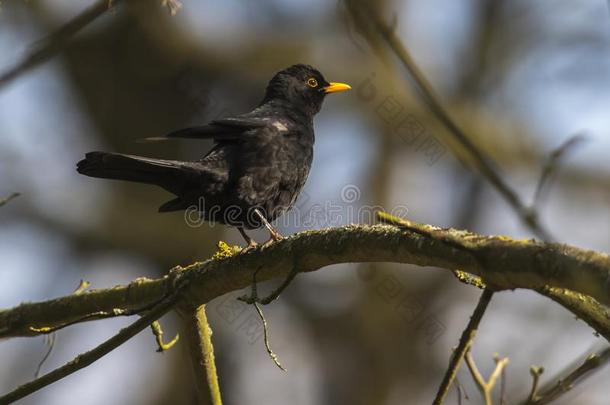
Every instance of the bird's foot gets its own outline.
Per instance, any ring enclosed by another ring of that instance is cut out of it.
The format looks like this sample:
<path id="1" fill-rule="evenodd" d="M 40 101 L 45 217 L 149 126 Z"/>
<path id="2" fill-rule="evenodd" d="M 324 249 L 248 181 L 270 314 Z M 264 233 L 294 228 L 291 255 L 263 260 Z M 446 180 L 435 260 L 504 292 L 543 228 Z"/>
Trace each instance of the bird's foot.
<path id="1" fill-rule="evenodd" d="M 248 244 L 246 248 L 242 249 L 241 253 L 246 253 L 258 247 L 258 243 L 252 238 L 248 235 L 246 233 L 242 227 L 238 227 L 238 229 L 240 233 L 246 242 Z"/>
<path id="2" fill-rule="evenodd" d="M 246 253 L 257 248 L 259 245 L 257 242 L 252 239 L 248 242 L 248 245 L 239 252 L 242 253 Z"/>
<path id="3" fill-rule="evenodd" d="M 271 235 L 270 239 L 265 242 L 262 246 L 264 248 L 265 248 L 271 245 L 275 242 L 284 239 L 284 235 L 283 237 L 278 231 L 274 229 L 272 232 L 270 230 L 270 235 Z"/>

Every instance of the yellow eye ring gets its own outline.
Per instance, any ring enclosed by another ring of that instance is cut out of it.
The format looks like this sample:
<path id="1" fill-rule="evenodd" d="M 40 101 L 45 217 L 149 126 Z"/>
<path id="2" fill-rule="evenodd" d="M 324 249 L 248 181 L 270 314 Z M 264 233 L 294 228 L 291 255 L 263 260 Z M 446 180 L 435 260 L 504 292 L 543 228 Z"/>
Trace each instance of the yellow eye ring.
<path id="1" fill-rule="evenodd" d="M 307 81 L 307 85 L 310 87 L 314 88 L 318 87 L 318 83 L 316 79 L 314 78 L 309 78 Z"/>

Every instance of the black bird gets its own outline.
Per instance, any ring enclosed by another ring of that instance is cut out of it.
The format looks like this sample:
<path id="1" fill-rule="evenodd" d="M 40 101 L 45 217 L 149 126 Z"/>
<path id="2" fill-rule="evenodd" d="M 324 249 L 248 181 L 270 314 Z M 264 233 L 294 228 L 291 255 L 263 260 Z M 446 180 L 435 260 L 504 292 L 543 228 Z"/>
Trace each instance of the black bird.
<path id="1" fill-rule="evenodd" d="M 257 245 L 243 230 L 266 226 L 271 236 L 269 243 L 282 237 L 269 223 L 293 206 L 307 178 L 312 163 L 314 142 L 313 117 L 318 113 L 327 94 L 351 89 L 347 84 L 327 82 L 319 71 L 309 65 L 297 64 L 277 73 L 268 84 L 264 98 L 257 108 L 248 113 L 212 121 L 206 125 L 181 129 L 167 135 L 161 139 L 178 138 L 213 139 L 216 145 L 200 160 L 188 162 L 158 159 L 107 152 L 90 152 L 77 165 L 77 171 L 87 176 L 130 181 L 157 185 L 177 196 L 161 206 L 159 213 L 197 208 L 206 220 L 236 226 L 250 247 Z"/>

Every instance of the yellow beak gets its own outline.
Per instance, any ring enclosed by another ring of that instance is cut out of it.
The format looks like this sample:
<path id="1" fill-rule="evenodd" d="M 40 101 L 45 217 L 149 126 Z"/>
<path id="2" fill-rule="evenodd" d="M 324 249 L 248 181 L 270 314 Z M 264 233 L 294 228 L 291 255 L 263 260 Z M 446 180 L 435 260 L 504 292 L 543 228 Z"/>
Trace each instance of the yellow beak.
<path id="1" fill-rule="evenodd" d="M 348 84 L 331 82 L 329 86 L 323 88 L 323 89 L 325 93 L 330 93 L 346 91 L 351 89 L 352 88 Z"/>

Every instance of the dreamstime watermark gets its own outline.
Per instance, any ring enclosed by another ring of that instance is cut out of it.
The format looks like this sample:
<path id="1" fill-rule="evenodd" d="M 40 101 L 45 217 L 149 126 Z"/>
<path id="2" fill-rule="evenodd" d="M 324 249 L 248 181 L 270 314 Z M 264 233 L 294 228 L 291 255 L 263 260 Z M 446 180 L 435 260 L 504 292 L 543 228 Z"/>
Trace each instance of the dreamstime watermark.
<path id="1" fill-rule="evenodd" d="M 248 305 L 238 299 L 240 293 L 232 293 L 225 296 L 219 303 L 215 305 L 215 312 L 225 321 L 239 333 L 244 335 L 248 344 L 254 344 L 262 338 L 264 333 L 264 326 L 258 314 L 253 311 L 248 311 Z"/>
<path id="2" fill-rule="evenodd" d="M 372 288 L 388 307 L 392 308 L 405 323 L 408 329 L 417 333 L 422 333 L 426 344 L 431 345 L 435 342 L 444 334 L 446 327 L 435 315 L 426 313 L 426 307 L 423 301 L 415 294 L 408 292 L 406 288 L 399 279 L 392 275 L 384 275 L 380 278 L 374 272 L 368 271 L 365 267 L 357 270 L 358 277 L 364 282 L 373 284 Z"/>
<path id="3" fill-rule="evenodd" d="M 445 153 L 447 148 L 434 136 L 426 133 L 426 128 L 413 114 L 409 113 L 394 94 L 379 94 L 378 87 L 375 83 L 376 72 L 371 72 L 368 76 L 364 77 L 355 88 L 355 93 L 358 98 L 365 103 L 370 103 L 374 105 L 375 112 L 392 133 L 398 136 L 410 147 L 414 148 L 417 153 L 422 153 L 429 165 L 435 164 Z M 367 53 L 368 41 L 359 33 L 346 4 L 345 0 L 337 0 L 338 11 L 342 18 L 347 36 L 355 47 L 362 53 Z"/>
<path id="4" fill-rule="evenodd" d="M 413 114 L 409 113 L 396 97 L 391 94 L 379 94 L 378 86 L 375 83 L 377 73 L 373 72 L 363 79 L 356 85 L 355 90 L 356 96 L 365 103 L 372 103 L 376 114 L 392 134 L 398 136 L 401 140 L 418 153 L 422 153 L 428 164 L 433 166 L 446 152 L 447 148 L 435 137 L 427 132 L 424 126 Z"/>
<path id="5" fill-rule="evenodd" d="M 396 206 L 389 210 L 379 205 L 368 205 L 360 203 L 361 191 L 357 185 L 348 184 L 342 187 L 339 201 L 329 200 L 306 207 L 306 203 L 310 199 L 307 194 L 304 201 L 296 205 L 291 209 L 278 208 L 274 211 L 268 212 L 263 206 L 245 207 L 236 204 L 232 205 L 206 204 L 206 200 L 203 196 L 198 199 L 197 203 L 190 206 L 184 211 L 184 220 L 189 227 L 197 228 L 206 225 L 213 228 L 217 223 L 249 228 L 261 226 L 260 214 L 267 219 L 271 218 L 274 225 L 281 227 L 314 228 L 338 226 L 346 224 L 359 223 L 369 224 L 376 222 L 376 212 L 383 211 L 398 217 L 406 217 L 409 209 L 403 205 Z"/>

